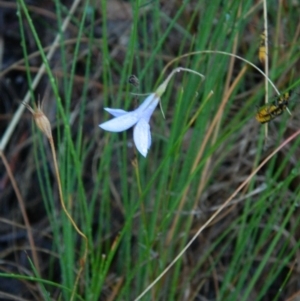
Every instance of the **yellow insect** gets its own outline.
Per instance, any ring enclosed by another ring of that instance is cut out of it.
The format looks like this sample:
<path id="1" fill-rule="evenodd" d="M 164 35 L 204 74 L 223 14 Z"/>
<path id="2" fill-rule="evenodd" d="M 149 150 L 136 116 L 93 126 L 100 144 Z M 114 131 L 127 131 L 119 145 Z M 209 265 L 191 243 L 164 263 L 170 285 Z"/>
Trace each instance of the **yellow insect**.
<path id="1" fill-rule="evenodd" d="M 262 124 L 263 124 L 270 121 L 274 119 L 278 116 L 282 114 L 284 110 L 286 110 L 290 113 L 288 109 L 288 103 L 291 96 L 291 92 L 287 92 L 282 95 L 278 96 L 276 100 L 273 102 L 269 104 L 267 104 L 259 108 L 258 109 L 256 115 L 256 120 Z"/>

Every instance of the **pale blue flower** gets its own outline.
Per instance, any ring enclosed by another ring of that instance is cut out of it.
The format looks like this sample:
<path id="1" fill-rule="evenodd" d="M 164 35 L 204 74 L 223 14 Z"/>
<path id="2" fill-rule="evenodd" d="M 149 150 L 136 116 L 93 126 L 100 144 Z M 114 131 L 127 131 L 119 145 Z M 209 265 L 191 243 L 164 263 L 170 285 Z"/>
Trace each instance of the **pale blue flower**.
<path id="1" fill-rule="evenodd" d="M 151 135 L 149 122 L 150 118 L 153 113 L 159 102 L 161 97 L 165 91 L 170 80 L 174 74 L 181 71 L 185 71 L 193 73 L 198 75 L 204 78 L 202 74 L 190 69 L 179 67 L 172 71 L 162 84 L 157 88 L 155 92 L 150 94 L 145 100 L 138 108 L 134 110 L 129 112 L 119 109 L 106 108 L 104 109 L 116 118 L 100 124 L 99 127 L 105 130 L 112 132 L 118 132 L 125 131 L 134 125 L 134 129 L 133 136 L 134 142 L 137 149 L 145 158 L 151 145 Z"/>
<path id="2" fill-rule="evenodd" d="M 114 119 L 110 120 L 99 125 L 99 127 L 105 130 L 112 132 L 119 132 L 124 131 L 134 126 L 133 136 L 134 142 L 138 151 L 145 157 L 151 145 L 151 135 L 149 121 L 152 114 L 159 102 L 160 98 L 156 93 L 151 93 L 145 100 L 137 109 L 128 112 L 120 109 L 105 108 L 105 110 L 115 117 Z"/>

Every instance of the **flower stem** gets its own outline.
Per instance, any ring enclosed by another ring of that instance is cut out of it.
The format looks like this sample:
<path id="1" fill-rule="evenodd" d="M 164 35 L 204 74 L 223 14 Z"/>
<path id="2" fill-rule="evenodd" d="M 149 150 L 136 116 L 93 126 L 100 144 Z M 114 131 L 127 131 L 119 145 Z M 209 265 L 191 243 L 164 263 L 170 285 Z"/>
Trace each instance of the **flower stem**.
<path id="1" fill-rule="evenodd" d="M 176 59 L 171 60 L 164 68 L 162 72 L 163 74 L 169 66 L 175 62 L 183 58 L 195 55 L 204 54 L 220 54 L 237 58 L 238 59 L 243 61 L 248 64 L 254 68 L 259 72 L 267 79 L 270 84 L 274 89 L 279 96 L 280 94 L 280 93 L 273 82 L 271 80 L 261 69 L 251 62 L 249 60 L 245 59 L 244 58 L 234 54 L 227 52 L 215 50 L 205 50 L 201 51 L 196 51 L 187 53 L 175 58 Z"/>
<path id="2" fill-rule="evenodd" d="M 183 71 L 189 72 L 197 75 L 203 78 L 204 80 L 205 76 L 204 75 L 198 72 L 188 68 L 178 67 L 172 71 L 161 85 L 156 89 L 155 94 L 156 94 L 160 97 L 162 96 L 166 89 L 169 82 L 176 72 L 177 73 Z"/>

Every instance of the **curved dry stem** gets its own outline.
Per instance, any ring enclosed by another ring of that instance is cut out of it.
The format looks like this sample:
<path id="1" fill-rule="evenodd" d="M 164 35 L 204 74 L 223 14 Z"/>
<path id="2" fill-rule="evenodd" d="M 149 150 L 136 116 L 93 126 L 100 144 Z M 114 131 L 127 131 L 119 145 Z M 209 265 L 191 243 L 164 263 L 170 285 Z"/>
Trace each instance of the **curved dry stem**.
<path id="1" fill-rule="evenodd" d="M 173 70 L 172 71 L 160 86 L 156 89 L 155 94 L 157 94 L 160 98 L 165 91 L 169 82 L 174 75 L 175 74 L 182 71 L 189 72 L 197 75 L 203 78 L 204 80 L 205 76 L 204 75 L 194 70 L 188 68 L 178 67 Z M 164 72 L 166 68 L 164 68 L 163 71 Z M 168 63 L 167 67 L 169 65 Z"/>
<path id="2" fill-rule="evenodd" d="M 86 235 L 80 230 L 70 214 L 67 209 L 65 205 L 62 188 L 59 170 L 57 160 L 54 142 L 52 134 L 51 125 L 47 117 L 43 112 L 41 107 L 41 103 L 34 109 L 27 104 L 28 103 L 22 103 L 32 114 L 36 124 L 49 141 L 51 149 L 54 165 L 55 173 L 58 185 L 60 201 L 63 210 L 69 220 L 79 235 L 84 239 L 85 243 L 85 249 L 84 254 L 80 261 L 80 266 L 75 282 L 72 293 L 71 300 L 73 300 L 75 295 L 78 282 L 81 274 L 85 265 L 86 260 L 88 252 L 88 240 Z"/>
<path id="3" fill-rule="evenodd" d="M 156 90 L 155 93 L 156 94 L 160 97 L 159 98 L 162 96 L 166 89 L 171 79 L 174 75 L 175 74 L 182 71 L 189 72 L 197 75 L 201 77 L 202 77 L 203 81 L 205 78 L 206 77 L 202 74 L 194 70 L 188 68 L 178 67 L 173 70 L 172 71 L 164 81 Z M 160 101 L 159 106 L 160 104 L 160 109 L 164 119 L 165 119 L 165 115 Z"/>
<path id="4" fill-rule="evenodd" d="M 196 51 L 184 54 L 170 61 L 164 68 L 162 72 L 162 74 L 164 74 L 166 70 L 170 65 L 183 58 L 195 55 L 204 54 L 220 54 L 232 57 L 234 57 L 248 64 L 262 74 L 274 89 L 279 96 L 280 94 L 280 93 L 273 82 L 272 81 L 261 69 L 251 62 L 249 60 L 245 59 L 244 58 L 234 54 L 222 51 L 216 50 L 204 50 L 200 51 Z"/>
<path id="5" fill-rule="evenodd" d="M 73 300 L 76 292 L 76 288 L 82 272 L 85 265 L 88 252 L 88 240 L 86 235 L 80 230 L 65 206 L 62 189 L 60 176 L 57 161 L 54 143 L 52 136 L 51 138 L 50 136 L 49 141 L 51 148 L 54 164 L 57 181 L 58 183 L 59 193 L 61 204 L 62 207 L 64 212 L 75 229 L 80 236 L 84 239 L 85 243 L 85 249 L 84 254 L 81 260 L 80 261 L 80 266 L 75 282 L 71 298 L 70 300 Z"/>

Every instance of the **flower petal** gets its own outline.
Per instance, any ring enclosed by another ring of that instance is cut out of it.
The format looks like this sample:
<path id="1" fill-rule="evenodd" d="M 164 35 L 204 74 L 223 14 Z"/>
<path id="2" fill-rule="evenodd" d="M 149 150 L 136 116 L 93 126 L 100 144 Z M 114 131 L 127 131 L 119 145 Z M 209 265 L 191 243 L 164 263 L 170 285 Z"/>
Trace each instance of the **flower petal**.
<path id="1" fill-rule="evenodd" d="M 137 113 L 143 118 L 145 118 L 148 122 L 153 112 L 157 106 L 160 98 L 154 93 L 153 93 L 149 95 L 144 101 L 135 111 Z"/>
<path id="2" fill-rule="evenodd" d="M 137 109 L 143 110 L 148 107 L 155 98 L 158 98 L 156 94 L 155 93 L 151 93 L 151 94 L 147 96 L 145 100 L 143 102 Z"/>
<path id="3" fill-rule="evenodd" d="M 148 122 L 144 119 L 143 118 L 138 121 L 138 122 L 134 128 L 134 130 L 133 134 L 134 142 L 138 151 L 145 157 L 147 156 L 148 149 L 150 148 L 151 144 L 151 139 L 150 126 Z"/>
<path id="4" fill-rule="evenodd" d="M 105 110 L 109 113 L 115 117 L 117 117 L 127 114 L 125 113 L 129 113 L 127 111 L 120 109 L 104 108 L 104 110 Z"/>
<path id="5" fill-rule="evenodd" d="M 138 118 L 139 116 L 133 111 L 134 112 L 129 112 L 121 116 L 117 117 L 116 117 L 113 119 L 103 123 L 99 125 L 99 127 L 105 130 L 112 132 L 119 132 L 124 131 L 128 129 L 134 125 L 136 122 L 137 124 Z"/>

